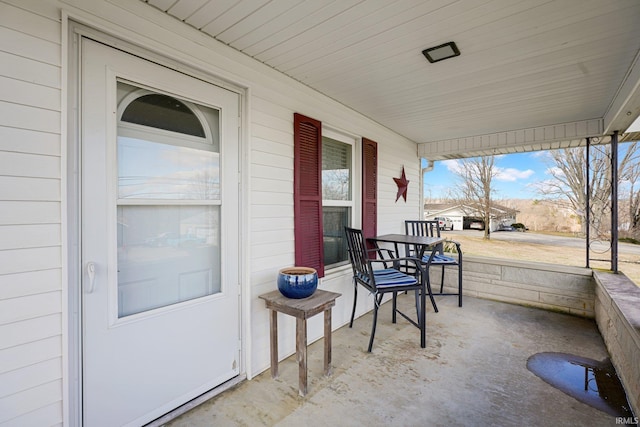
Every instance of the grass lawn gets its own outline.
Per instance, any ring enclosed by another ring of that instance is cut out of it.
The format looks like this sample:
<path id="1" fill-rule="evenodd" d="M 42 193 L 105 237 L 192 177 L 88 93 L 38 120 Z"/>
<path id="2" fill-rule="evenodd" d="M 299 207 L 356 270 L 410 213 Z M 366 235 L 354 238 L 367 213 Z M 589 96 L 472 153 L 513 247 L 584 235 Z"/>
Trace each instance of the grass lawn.
<path id="1" fill-rule="evenodd" d="M 445 231 L 444 236 L 461 243 L 462 250 L 465 255 L 471 255 L 496 258 L 551 263 L 556 264 L 584 267 L 586 262 L 584 248 L 576 248 L 564 246 L 557 246 L 518 242 L 494 240 L 485 241 L 480 233 L 476 236 L 457 234 L 449 237 Z M 625 253 L 624 248 L 619 246 L 618 269 L 638 285 L 640 281 L 640 255 Z M 595 269 L 610 270 L 610 252 L 602 254 L 591 253 L 590 266 Z"/>

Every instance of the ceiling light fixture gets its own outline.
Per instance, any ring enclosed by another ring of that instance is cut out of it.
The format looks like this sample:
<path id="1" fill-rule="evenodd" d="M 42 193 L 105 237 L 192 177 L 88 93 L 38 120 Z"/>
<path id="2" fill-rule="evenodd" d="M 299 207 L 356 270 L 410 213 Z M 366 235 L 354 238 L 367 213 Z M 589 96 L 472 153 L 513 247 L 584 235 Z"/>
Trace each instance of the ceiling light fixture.
<path id="1" fill-rule="evenodd" d="M 460 52 L 455 43 L 456 42 L 450 42 L 434 47 L 425 49 L 422 52 L 429 62 L 433 63 L 447 59 L 452 57 L 459 56 Z"/>

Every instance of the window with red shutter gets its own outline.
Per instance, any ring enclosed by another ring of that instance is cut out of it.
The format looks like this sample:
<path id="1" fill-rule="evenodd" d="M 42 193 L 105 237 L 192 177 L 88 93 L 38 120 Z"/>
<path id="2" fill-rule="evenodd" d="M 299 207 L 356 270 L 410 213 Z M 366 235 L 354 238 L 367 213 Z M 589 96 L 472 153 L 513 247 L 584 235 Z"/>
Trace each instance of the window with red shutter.
<path id="1" fill-rule="evenodd" d="M 356 203 L 353 196 L 353 173 L 355 166 L 353 154 L 356 150 L 356 138 L 328 129 L 323 130 L 320 121 L 295 113 L 294 118 L 294 207 L 295 261 L 297 265 L 315 268 L 319 276 L 323 278 L 326 265 L 336 266 L 348 263 L 344 226 L 352 226 Z M 377 144 L 373 141 L 363 138 L 362 155 L 362 226 L 365 236 L 374 236 L 377 230 Z"/>
<path id="2" fill-rule="evenodd" d="M 295 262 L 297 266 L 307 266 L 317 270 L 319 277 L 324 277 L 323 241 L 322 208 L 321 165 L 322 154 L 321 134 L 321 122 L 299 114 L 295 112 L 294 117 L 294 225 L 295 247 Z"/>

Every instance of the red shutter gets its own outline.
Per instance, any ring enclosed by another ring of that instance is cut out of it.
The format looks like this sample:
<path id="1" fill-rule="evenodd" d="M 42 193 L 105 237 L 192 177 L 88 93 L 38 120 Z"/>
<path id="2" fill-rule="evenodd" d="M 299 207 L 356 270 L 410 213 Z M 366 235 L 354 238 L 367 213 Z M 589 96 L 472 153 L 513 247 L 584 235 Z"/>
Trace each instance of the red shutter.
<path id="1" fill-rule="evenodd" d="M 369 139 L 363 138 L 362 159 L 362 169 L 363 173 L 362 180 L 362 224 L 363 236 L 366 238 L 377 235 L 377 143 Z"/>
<path id="2" fill-rule="evenodd" d="M 295 246 L 295 262 L 297 266 L 306 266 L 316 269 L 319 277 L 324 277 L 322 205 L 322 184 L 321 180 L 322 166 L 321 139 L 321 122 L 295 113 L 294 118 L 294 224 Z"/>

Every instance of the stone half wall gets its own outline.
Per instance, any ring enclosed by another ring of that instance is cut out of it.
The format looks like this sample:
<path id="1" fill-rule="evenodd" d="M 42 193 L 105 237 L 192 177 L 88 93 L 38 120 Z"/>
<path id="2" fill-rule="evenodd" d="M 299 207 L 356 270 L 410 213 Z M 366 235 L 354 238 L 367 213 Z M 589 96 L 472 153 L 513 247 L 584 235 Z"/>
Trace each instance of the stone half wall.
<path id="1" fill-rule="evenodd" d="M 596 284 L 596 298 L 595 302 L 596 314 L 596 321 L 618 375 L 624 385 L 628 401 L 637 417 L 640 412 L 640 288 L 623 274 L 606 273 L 594 271 L 594 276 Z"/>
<path id="2" fill-rule="evenodd" d="M 529 306 L 591 318 L 595 317 L 594 303 L 595 299 L 595 288 L 591 269 L 559 265 L 467 256 L 463 256 L 463 294 L 471 296 Z M 445 278 L 445 291 L 455 292 L 457 285 L 457 267 L 447 267 Z M 431 274 L 433 292 L 439 291 L 440 268 L 436 267 Z"/>

